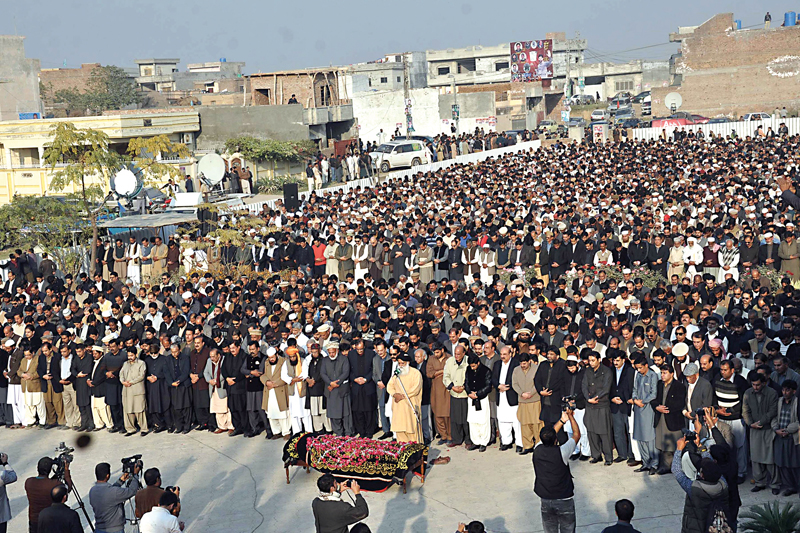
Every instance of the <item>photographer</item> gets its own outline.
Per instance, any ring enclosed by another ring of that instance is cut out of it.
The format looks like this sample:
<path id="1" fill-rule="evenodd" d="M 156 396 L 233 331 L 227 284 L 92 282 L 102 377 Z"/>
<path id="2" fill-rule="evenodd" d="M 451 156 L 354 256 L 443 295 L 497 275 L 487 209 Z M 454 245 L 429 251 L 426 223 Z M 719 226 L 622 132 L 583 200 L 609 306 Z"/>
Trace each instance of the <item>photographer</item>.
<path id="1" fill-rule="evenodd" d="M 157 506 L 143 516 L 140 523 L 140 533 L 179 533 L 184 530 L 185 526 L 183 522 L 179 522 L 175 515 L 176 511 L 180 504 L 178 495 L 170 491 L 164 491 L 160 498 Z"/>
<path id="2" fill-rule="evenodd" d="M 0 453 L 0 482 L 0 533 L 6 533 L 7 529 L 7 524 L 11 519 L 11 510 L 9 500 L 6 491 L 6 486 L 17 481 L 17 476 L 14 470 L 8 464 L 8 456 L 4 453 Z"/>
<path id="3" fill-rule="evenodd" d="M 574 486 L 568 461 L 581 437 L 580 430 L 571 409 L 566 409 L 562 414 L 561 419 L 552 427 L 546 427 L 540 431 L 540 441 L 533 450 L 533 463 L 535 474 L 534 492 L 541 500 L 541 511 L 544 533 L 553 533 L 575 531 L 575 523 Z M 566 422 L 569 422 L 572 432 L 571 438 L 559 447 L 556 436 Z"/>
<path id="4" fill-rule="evenodd" d="M 63 484 L 60 483 L 51 490 L 51 498 L 52 504 L 39 514 L 39 533 L 82 533 L 83 529 L 78 513 L 70 508 L 66 504 L 69 494 L 69 489 Z"/>
<path id="5" fill-rule="evenodd" d="M 144 472 L 144 481 L 147 487 L 136 492 L 135 501 L 135 514 L 136 518 L 142 518 L 142 516 L 150 511 L 155 507 L 159 506 L 159 500 L 164 491 L 161 487 L 162 482 L 160 472 L 157 468 L 151 468 Z"/>
<path id="6" fill-rule="evenodd" d="M 94 512 L 96 533 L 120 533 L 124 531 L 125 521 L 124 502 L 135 496 L 140 486 L 138 479 L 141 465 L 137 462 L 133 469 L 133 476 L 126 472 L 120 478 L 117 482 L 112 485 L 108 483 L 111 473 L 111 466 L 107 463 L 99 463 L 95 468 L 96 484 L 89 490 L 89 500 Z M 130 483 L 128 487 L 121 486 L 130 478 Z"/>
<path id="7" fill-rule="evenodd" d="M 52 489 L 59 485 L 61 482 L 56 476 L 48 477 L 53 470 L 54 460 L 48 457 L 42 457 L 37 464 L 37 470 L 38 474 L 36 477 L 28 478 L 25 483 L 25 489 L 29 505 L 29 533 L 38 533 L 38 521 L 39 513 L 44 509 L 50 506 L 52 502 L 51 493 Z M 72 483 L 69 468 L 69 462 L 64 461 L 64 482 L 71 491 Z"/>
<path id="8" fill-rule="evenodd" d="M 348 526 L 366 518 L 369 513 L 367 504 L 360 492 L 360 486 L 354 480 L 337 483 L 334 477 L 330 474 L 324 474 L 318 479 L 317 484 L 319 491 L 319 495 L 312 503 L 312 508 L 315 520 L 315 529 L 317 533 L 348 533 Z M 342 500 L 342 493 L 350 489 L 355 496 L 354 504 Z"/>

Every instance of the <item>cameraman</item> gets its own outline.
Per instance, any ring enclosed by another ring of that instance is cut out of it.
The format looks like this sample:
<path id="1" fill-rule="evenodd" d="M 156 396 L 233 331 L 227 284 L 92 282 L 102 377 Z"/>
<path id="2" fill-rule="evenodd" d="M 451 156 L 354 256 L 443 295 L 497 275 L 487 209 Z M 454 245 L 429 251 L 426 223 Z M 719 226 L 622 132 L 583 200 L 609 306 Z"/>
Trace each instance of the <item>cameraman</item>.
<path id="1" fill-rule="evenodd" d="M 8 456 L 4 453 L 0 453 L 0 533 L 6 533 L 8 523 L 11 519 L 11 510 L 9 500 L 6 491 L 6 486 L 17 481 L 17 476 L 14 470 L 8 464 Z"/>
<path id="2" fill-rule="evenodd" d="M 574 486 L 568 461 L 581 437 L 580 430 L 571 409 L 566 409 L 553 427 L 546 427 L 540 431 L 540 441 L 533 450 L 533 463 L 535 474 L 534 492 L 541 500 L 541 511 L 544 533 L 575 532 Z M 570 424 L 572 432 L 571 438 L 559 447 L 556 436 L 566 422 Z"/>
<path id="3" fill-rule="evenodd" d="M 150 468 L 144 472 L 144 481 L 147 487 L 136 492 L 135 501 L 135 516 L 140 519 L 146 513 L 150 511 L 155 507 L 159 506 L 159 500 L 164 491 L 161 487 L 162 482 L 160 472 L 157 468 Z"/>
<path id="4" fill-rule="evenodd" d="M 135 496 L 140 486 L 138 477 L 141 467 L 138 461 L 133 470 L 133 476 L 126 472 L 112 485 L 108 483 L 111 472 L 111 466 L 107 463 L 99 463 L 95 468 L 96 484 L 89 490 L 89 500 L 93 510 L 96 522 L 96 533 L 123 533 L 125 524 L 124 502 Z M 122 486 L 130 477 L 130 484 L 128 488 Z"/>
<path id="5" fill-rule="evenodd" d="M 337 483 L 333 475 L 325 474 L 318 479 L 317 484 L 319 491 L 319 496 L 312 501 L 312 508 L 315 520 L 315 532 L 320 533 L 348 533 L 348 526 L 366 518 L 369 513 L 367 504 L 360 492 L 360 487 L 355 480 Z M 348 501 L 342 501 L 342 492 L 351 489 L 356 498 L 352 506 Z"/>
<path id="6" fill-rule="evenodd" d="M 29 533 L 38 533 L 38 517 L 40 512 L 51 505 L 52 501 L 51 494 L 52 489 L 61 484 L 61 481 L 55 477 L 49 477 L 54 465 L 54 460 L 48 457 L 42 457 L 37 464 L 37 468 L 38 476 L 27 479 L 24 485 L 29 504 Z M 64 461 L 64 481 L 68 489 L 71 490 L 72 484 L 69 467 L 69 462 Z"/>

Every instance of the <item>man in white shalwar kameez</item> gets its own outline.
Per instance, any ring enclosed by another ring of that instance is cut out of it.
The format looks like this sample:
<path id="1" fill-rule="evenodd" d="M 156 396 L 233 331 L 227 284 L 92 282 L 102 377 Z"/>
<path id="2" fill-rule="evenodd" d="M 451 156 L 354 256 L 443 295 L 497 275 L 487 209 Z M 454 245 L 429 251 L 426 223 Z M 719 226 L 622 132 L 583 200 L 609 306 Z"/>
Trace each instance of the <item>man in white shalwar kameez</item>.
<path id="1" fill-rule="evenodd" d="M 287 384 L 289 397 L 289 413 L 293 435 L 304 431 L 313 432 L 311 411 L 305 407 L 307 390 L 305 381 L 308 377 L 307 368 L 299 354 L 297 347 L 291 346 L 285 349 L 287 357 L 281 369 L 281 379 Z"/>
<path id="2" fill-rule="evenodd" d="M 697 243 L 695 238 L 690 236 L 687 240 L 688 244 L 684 249 L 684 266 L 686 270 L 686 274 L 692 281 L 697 273 L 698 275 L 697 267 L 702 265 L 703 261 L 703 249 Z"/>

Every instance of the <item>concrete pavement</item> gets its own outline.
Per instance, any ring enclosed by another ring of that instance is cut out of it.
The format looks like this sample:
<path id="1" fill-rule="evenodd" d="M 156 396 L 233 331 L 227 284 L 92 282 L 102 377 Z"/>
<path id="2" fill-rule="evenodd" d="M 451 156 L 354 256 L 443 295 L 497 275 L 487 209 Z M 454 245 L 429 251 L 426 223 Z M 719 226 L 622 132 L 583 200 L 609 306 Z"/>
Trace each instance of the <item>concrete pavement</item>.
<path id="1" fill-rule="evenodd" d="M 178 436 L 166 433 L 126 437 L 102 432 L 92 433 L 92 443 L 85 449 L 76 449 L 72 465 L 73 479 L 87 504 L 95 463 L 106 461 L 112 465 L 112 481 L 120 475 L 120 459 L 141 452 L 146 467 L 159 467 L 164 484 L 181 486 L 182 516 L 188 533 L 213 532 L 239 533 L 280 531 L 311 532 L 315 529 L 310 505 L 317 492 L 315 482 L 319 474 L 294 468 L 290 472 L 292 483 L 286 486 L 281 457 L 284 440 L 272 441 L 195 432 Z M 533 472 L 530 455 L 518 456 L 513 451 L 499 452 L 496 445 L 484 453 L 433 446 L 431 456 L 450 455 L 451 463 L 430 468 L 424 487 L 414 478 L 406 496 L 398 486 L 381 493 L 364 493 L 371 512 L 366 522 L 375 533 L 454 531 L 460 521 L 482 520 L 490 532 L 536 533 L 542 531 L 538 499 L 532 492 Z M 636 474 L 622 462 L 608 467 L 573 461 L 571 465 L 575 480 L 578 533 L 596 533 L 615 521 L 613 509 L 615 500 L 629 497 L 636 506 L 634 526 L 645 533 L 672 533 L 679 532 L 684 495 L 671 475 L 655 476 Z M 27 502 L 24 491 L 24 479 L 36 475 L 35 464 L 43 456 L 54 457 L 53 450 L 61 440 L 74 447 L 77 434 L 71 431 L 47 430 L 0 430 L 0 451 L 7 452 L 20 481 L 8 487 L 13 516 L 8 528 L 11 533 L 27 532 Z M 768 490 L 751 495 L 749 482 L 740 487 L 745 506 L 777 499 Z M 797 502 L 797 496 L 777 500 Z"/>

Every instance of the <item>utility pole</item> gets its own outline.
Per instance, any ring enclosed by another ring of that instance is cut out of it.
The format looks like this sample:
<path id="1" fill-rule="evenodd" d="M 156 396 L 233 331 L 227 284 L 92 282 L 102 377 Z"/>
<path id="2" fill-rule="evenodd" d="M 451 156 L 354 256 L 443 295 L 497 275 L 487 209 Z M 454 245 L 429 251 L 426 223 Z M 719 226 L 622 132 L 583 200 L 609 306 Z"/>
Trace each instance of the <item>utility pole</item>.
<path id="1" fill-rule="evenodd" d="M 566 70 L 566 76 L 564 95 L 568 99 L 572 96 L 571 85 L 570 70 L 571 72 L 571 54 L 572 40 L 566 38 L 565 42 L 567 47 Z"/>
<path id="2" fill-rule="evenodd" d="M 407 53 L 404 52 L 402 56 L 403 72 L 404 96 L 406 123 L 406 139 L 410 139 L 411 135 L 414 132 L 412 114 L 412 103 L 410 97 L 410 86 L 408 74 L 408 68 Z"/>
<path id="3" fill-rule="evenodd" d="M 585 86 L 585 79 L 583 73 L 584 54 L 582 49 L 578 49 L 578 59 L 579 81 L 579 92 L 581 96 L 584 94 Z M 580 39 L 580 34 L 577 30 L 575 34 L 576 43 L 579 47 Z"/>

